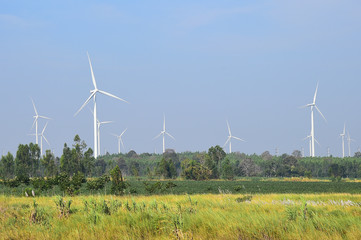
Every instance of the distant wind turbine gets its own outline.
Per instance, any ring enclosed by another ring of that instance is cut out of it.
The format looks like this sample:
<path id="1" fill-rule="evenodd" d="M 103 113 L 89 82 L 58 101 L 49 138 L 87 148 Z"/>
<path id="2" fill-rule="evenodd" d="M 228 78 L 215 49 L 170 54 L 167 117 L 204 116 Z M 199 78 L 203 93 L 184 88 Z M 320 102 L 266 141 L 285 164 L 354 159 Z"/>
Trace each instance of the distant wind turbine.
<path id="1" fill-rule="evenodd" d="M 232 136 L 230 128 L 228 121 L 227 122 L 228 131 L 229 135 L 224 145 L 223 144 L 223 148 L 229 141 L 229 153 L 231 153 L 232 152 L 231 147 L 231 140 L 232 138 L 240 141 L 244 141 L 245 143 L 245 140 L 239 138 L 234 136 Z"/>
<path id="2" fill-rule="evenodd" d="M 100 122 L 98 119 L 97 122 L 97 129 L 98 145 L 98 153 L 100 154 L 101 151 L 100 146 L 100 129 L 101 125 L 106 124 L 113 123 L 113 121 L 106 121 Z"/>
<path id="3" fill-rule="evenodd" d="M 94 89 L 89 92 L 91 93 L 88 98 L 80 108 L 74 115 L 75 116 L 89 103 L 92 98 L 93 98 L 94 104 L 94 108 L 93 112 L 94 118 L 94 157 L 97 158 L 99 154 L 98 140 L 97 121 L 97 116 L 96 97 L 97 93 L 100 93 L 119 100 L 128 103 L 127 101 L 107 92 L 98 89 L 96 83 L 89 54 L 87 53 L 89 63 L 91 72 L 92 80 L 94 88 Z"/>
<path id="4" fill-rule="evenodd" d="M 34 134 L 36 137 L 36 144 L 38 144 L 38 119 L 41 118 L 50 120 L 51 118 L 44 116 L 39 115 L 35 106 L 33 99 L 31 97 L 31 99 L 35 113 L 35 116 L 33 116 L 34 120 L 32 127 L 34 127 L 35 124 L 35 134 Z"/>
<path id="5" fill-rule="evenodd" d="M 315 157 L 315 142 L 314 125 L 314 108 L 316 108 L 316 109 L 324 119 L 327 122 L 326 118 L 324 116 L 317 106 L 316 104 L 316 100 L 318 88 L 318 84 L 317 82 L 316 90 L 314 95 L 313 102 L 304 106 L 303 107 L 303 108 L 308 107 L 312 108 L 311 109 L 311 145 L 312 151 L 311 149 L 312 155 L 312 157 Z"/>
<path id="6" fill-rule="evenodd" d="M 309 135 L 305 138 L 302 140 L 306 140 L 309 139 L 309 147 L 310 157 L 312 157 L 312 135 L 311 134 Z M 320 144 L 315 137 L 315 141 L 320 147 Z"/>
<path id="7" fill-rule="evenodd" d="M 123 134 L 127 131 L 127 127 L 120 135 L 112 134 L 113 136 L 117 137 L 118 141 L 118 153 L 119 155 L 121 151 L 120 148 L 120 143 L 122 146 L 124 151 L 125 149 L 124 144 L 122 138 Z"/>
<path id="8" fill-rule="evenodd" d="M 346 132 L 345 128 L 345 124 L 344 123 L 344 128 L 342 134 L 341 132 L 340 136 L 342 139 L 342 156 L 344 159 L 345 155 L 345 150 L 344 139 L 346 134 L 345 130 Z"/>
<path id="9" fill-rule="evenodd" d="M 157 136 L 152 139 L 154 140 L 162 135 L 163 137 L 163 154 L 165 151 L 165 134 L 169 136 L 170 137 L 175 140 L 175 138 L 167 132 L 166 133 L 165 121 L 165 117 L 164 115 L 163 129 Z"/>
<path id="10" fill-rule="evenodd" d="M 48 122 L 47 122 L 42 131 L 40 135 L 41 139 L 41 146 L 40 144 L 41 148 L 40 146 L 41 152 L 41 157 L 43 154 L 43 139 L 46 141 L 49 146 L 50 146 L 50 145 L 47 139 L 44 134 L 45 131 L 47 126 Z"/>
<path id="11" fill-rule="evenodd" d="M 351 139 L 349 132 L 350 131 L 347 131 L 347 135 L 348 147 L 348 152 L 349 152 L 348 156 L 351 157 L 351 141 L 354 141 L 354 139 Z"/>

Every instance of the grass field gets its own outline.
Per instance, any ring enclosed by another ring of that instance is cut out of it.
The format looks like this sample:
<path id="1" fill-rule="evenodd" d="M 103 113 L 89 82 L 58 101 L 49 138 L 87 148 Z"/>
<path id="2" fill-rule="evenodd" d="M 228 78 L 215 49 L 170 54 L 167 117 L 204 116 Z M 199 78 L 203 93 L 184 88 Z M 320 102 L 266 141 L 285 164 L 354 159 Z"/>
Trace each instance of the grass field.
<path id="1" fill-rule="evenodd" d="M 0 196 L 0 239 L 152 239 L 361 239 L 361 195 L 343 194 L 272 194 L 252 195 L 230 194 L 205 194 L 198 195 L 124 196 L 120 197 L 108 196 L 81 196 L 61 199 L 57 197 L 12 197 Z M 66 205 L 71 201 L 70 208 Z"/>

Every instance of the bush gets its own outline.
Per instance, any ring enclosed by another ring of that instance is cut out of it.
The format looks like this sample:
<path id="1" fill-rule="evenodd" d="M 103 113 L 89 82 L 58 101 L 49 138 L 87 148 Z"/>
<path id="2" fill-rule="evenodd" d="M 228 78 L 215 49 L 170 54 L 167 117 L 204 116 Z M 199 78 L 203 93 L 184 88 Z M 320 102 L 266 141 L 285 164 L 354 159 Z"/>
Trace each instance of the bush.
<path id="1" fill-rule="evenodd" d="M 92 190 L 98 190 L 103 189 L 106 183 L 110 181 L 110 180 L 109 176 L 105 175 L 104 176 L 90 180 L 87 181 L 87 189 Z"/>

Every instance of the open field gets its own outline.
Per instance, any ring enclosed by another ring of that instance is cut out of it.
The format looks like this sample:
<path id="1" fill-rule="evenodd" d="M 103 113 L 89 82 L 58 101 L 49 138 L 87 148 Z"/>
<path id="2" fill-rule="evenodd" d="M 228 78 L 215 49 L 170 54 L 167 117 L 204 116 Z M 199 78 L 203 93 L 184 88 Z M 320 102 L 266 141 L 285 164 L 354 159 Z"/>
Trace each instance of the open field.
<path id="1" fill-rule="evenodd" d="M 205 194 L 203 195 L 172 195 L 150 196 L 89 196 L 67 197 L 62 200 L 58 197 L 39 197 L 33 198 L 0 196 L 0 230 L 2 239 L 174 239 L 361 239 L 361 195 L 343 194 L 267 194 L 259 195 L 223 194 Z M 69 209 L 68 203 L 72 201 Z"/>
<path id="2" fill-rule="evenodd" d="M 209 181 L 172 180 L 167 180 L 163 181 L 155 180 L 150 181 L 145 179 L 138 180 L 131 178 L 126 181 L 129 185 L 126 190 L 126 194 L 137 195 L 182 194 L 217 194 L 221 192 L 240 194 L 259 194 L 282 193 L 293 193 L 297 194 L 308 193 L 344 193 L 361 194 L 361 182 L 358 180 L 344 180 L 340 182 L 332 182 L 326 179 L 289 178 L 282 179 L 280 178 L 247 178 L 234 181 L 217 180 Z M 0 194 L 16 196 L 24 196 L 24 192 L 26 188 L 34 188 L 31 184 L 27 186 L 23 184 L 13 188 L 0 184 Z M 110 194 L 111 183 L 109 181 L 103 189 L 90 191 L 87 187 L 87 183 L 83 183 L 79 191 L 79 195 L 105 195 Z M 60 191 L 59 186 L 55 185 L 50 189 L 42 191 L 34 189 L 38 196 L 46 196 L 63 195 L 63 191 Z M 161 185 L 151 191 L 146 187 L 157 184 Z M 165 187 L 169 183 L 173 183 L 170 188 Z"/>

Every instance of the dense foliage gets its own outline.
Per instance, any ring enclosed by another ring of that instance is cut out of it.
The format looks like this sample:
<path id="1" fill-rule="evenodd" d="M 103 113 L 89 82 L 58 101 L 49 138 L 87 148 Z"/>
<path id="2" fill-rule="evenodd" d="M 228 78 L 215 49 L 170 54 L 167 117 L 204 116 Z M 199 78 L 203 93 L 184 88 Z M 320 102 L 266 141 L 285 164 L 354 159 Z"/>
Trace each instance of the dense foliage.
<path id="1" fill-rule="evenodd" d="M 173 149 L 168 149 L 162 154 L 154 154 L 144 153 L 139 155 L 133 150 L 126 154 L 107 154 L 94 159 L 92 151 L 77 134 L 71 147 L 64 143 L 63 153 L 61 157 L 55 157 L 48 149 L 44 156 L 40 156 L 40 148 L 35 144 L 20 144 L 15 157 L 10 153 L 0 158 L 0 177 L 12 184 L 24 183 L 28 185 L 30 178 L 41 177 L 50 178 L 65 174 L 71 178 L 79 172 L 83 174 L 85 178 L 109 175 L 111 169 L 118 166 L 123 176 L 145 177 L 149 179 L 160 178 L 167 179 L 182 178 L 192 180 L 226 179 L 230 180 L 242 177 L 287 177 L 330 178 L 337 182 L 342 178 L 361 178 L 361 153 L 357 152 L 353 157 L 340 158 L 330 157 L 302 157 L 299 151 L 295 151 L 290 155 L 273 156 L 267 151 L 259 155 L 247 155 L 243 153 L 236 153 L 226 154 L 220 146 L 216 146 L 209 148 L 208 152 L 193 152 L 176 153 Z M 89 189 L 99 188 L 91 185 L 96 183 L 90 183 Z M 100 182 L 99 186 L 104 185 Z"/>

